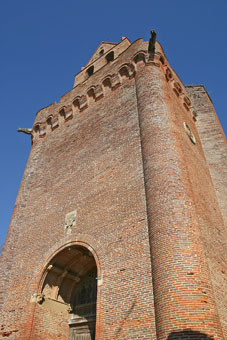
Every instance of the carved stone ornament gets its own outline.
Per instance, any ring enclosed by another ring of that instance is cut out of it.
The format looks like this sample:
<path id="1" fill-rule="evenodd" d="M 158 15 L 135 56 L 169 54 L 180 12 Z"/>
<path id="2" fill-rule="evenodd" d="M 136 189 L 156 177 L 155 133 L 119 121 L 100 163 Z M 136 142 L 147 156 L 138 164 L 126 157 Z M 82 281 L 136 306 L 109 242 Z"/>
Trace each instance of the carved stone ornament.
<path id="1" fill-rule="evenodd" d="M 44 296 L 43 294 L 39 294 L 35 293 L 33 294 L 32 295 L 30 301 L 31 303 L 35 303 L 42 304 L 42 303 L 44 300 Z"/>
<path id="2" fill-rule="evenodd" d="M 187 134 L 188 135 L 190 139 L 193 144 L 196 144 L 196 139 L 190 128 L 188 124 L 184 122 L 183 124 Z"/>
<path id="3" fill-rule="evenodd" d="M 72 230 L 72 229 L 76 224 L 76 210 L 71 212 L 67 214 L 66 213 L 65 220 L 65 226 L 64 224 L 65 232 L 68 234 L 70 234 Z"/>

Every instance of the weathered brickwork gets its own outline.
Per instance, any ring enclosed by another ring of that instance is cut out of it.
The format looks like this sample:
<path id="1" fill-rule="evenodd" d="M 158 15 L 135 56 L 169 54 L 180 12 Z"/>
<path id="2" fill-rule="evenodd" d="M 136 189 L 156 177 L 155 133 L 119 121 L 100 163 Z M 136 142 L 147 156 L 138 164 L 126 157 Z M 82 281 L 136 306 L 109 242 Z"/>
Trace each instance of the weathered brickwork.
<path id="1" fill-rule="evenodd" d="M 148 43 L 140 39 L 131 44 L 126 37 L 119 44 L 101 43 L 89 62 L 76 77 L 73 89 L 64 95 L 58 103 L 54 103 L 38 112 L 32 130 L 32 148 L 21 185 L 1 259 L 1 282 L 0 301 L 2 308 L 0 330 L 0 338 L 19 340 L 91 339 L 95 331 L 95 340 L 135 339 L 170 340 L 190 339 L 223 340 L 227 334 L 227 285 L 226 200 L 226 140 L 220 128 L 213 108 L 202 86 L 185 87 L 169 65 L 160 44 L 156 42 L 155 53 L 148 53 Z M 97 295 L 90 296 L 90 291 L 97 291 Z M 92 270 L 96 275 L 94 280 L 91 275 Z"/>

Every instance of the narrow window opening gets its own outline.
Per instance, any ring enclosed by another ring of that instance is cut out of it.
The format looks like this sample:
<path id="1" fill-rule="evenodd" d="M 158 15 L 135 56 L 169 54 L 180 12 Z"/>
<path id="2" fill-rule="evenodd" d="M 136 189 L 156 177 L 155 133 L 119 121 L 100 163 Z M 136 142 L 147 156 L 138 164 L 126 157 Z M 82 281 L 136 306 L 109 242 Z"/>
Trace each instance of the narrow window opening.
<path id="1" fill-rule="evenodd" d="M 79 110 L 80 106 L 79 104 L 79 100 L 77 99 L 76 98 L 73 102 L 73 107 L 75 110 Z"/>
<path id="2" fill-rule="evenodd" d="M 111 90 L 111 82 L 109 78 L 106 78 L 103 82 L 104 91 L 106 92 L 107 91 Z"/>
<path id="3" fill-rule="evenodd" d="M 129 72 L 127 68 L 125 67 L 123 67 L 119 72 L 122 79 L 127 78 L 129 78 Z"/>
<path id="4" fill-rule="evenodd" d="M 92 89 L 91 89 L 87 92 L 88 98 L 88 100 L 91 104 L 91 102 L 95 101 L 95 95 L 93 87 Z"/>
<path id="5" fill-rule="evenodd" d="M 87 73 L 89 77 L 94 73 L 94 66 L 92 66 L 88 68 Z"/>
<path id="6" fill-rule="evenodd" d="M 108 63 L 114 60 L 114 53 L 112 50 L 111 52 L 107 54 L 106 59 L 107 63 Z"/>
<path id="7" fill-rule="evenodd" d="M 104 53 L 104 49 L 101 49 L 99 53 L 99 54 L 101 57 Z"/>
<path id="8" fill-rule="evenodd" d="M 65 117 L 65 109 L 63 107 L 59 112 L 60 115 L 64 117 Z"/>

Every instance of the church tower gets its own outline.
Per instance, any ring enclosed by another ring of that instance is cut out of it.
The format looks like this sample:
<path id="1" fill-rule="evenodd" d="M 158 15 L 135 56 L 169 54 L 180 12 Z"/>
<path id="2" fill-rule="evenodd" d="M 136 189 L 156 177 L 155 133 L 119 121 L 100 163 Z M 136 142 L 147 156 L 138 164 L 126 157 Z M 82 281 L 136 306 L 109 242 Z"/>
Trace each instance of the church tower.
<path id="1" fill-rule="evenodd" d="M 37 114 L 32 129 L 24 131 L 32 135 L 32 147 L 17 199 L 1 259 L 0 276 L 0 339 L 21 340 L 186 340 L 224 340 L 227 335 L 227 254 L 227 143 L 210 99 L 203 85 L 185 86 L 169 64 L 161 46 L 156 40 L 156 33 L 152 30 L 149 43 L 140 38 L 132 43 L 125 37 L 118 43 L 102 42 L 84 68 L 76 75 L 73 89 L 61 97 L 60 101 L 42 109 Z"/>

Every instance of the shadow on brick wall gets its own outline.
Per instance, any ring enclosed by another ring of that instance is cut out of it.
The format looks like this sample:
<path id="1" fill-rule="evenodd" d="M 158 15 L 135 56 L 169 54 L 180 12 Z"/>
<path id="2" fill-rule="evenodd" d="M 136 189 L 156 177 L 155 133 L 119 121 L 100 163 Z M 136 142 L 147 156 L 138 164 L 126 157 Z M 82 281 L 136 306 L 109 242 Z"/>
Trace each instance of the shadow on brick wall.
<path id="1" fill-rule="evenodd" d="M 130 308 L 126 313 L 125 316 L 121 322 L 117 331 L 115 335 L 115 338 L 113 339 L 118 339 L 118 338 L 124 327 L 124 325 L 127 321 L 127 320 L 129 317 L 131 313 L 132 313 L 136 303 L 134 302 L 133 302 Z"/>
<path id="2" fill-rule="evenodd" d="M 169 335 L 167 340 L 214 340 L 214 339 L 206 335 L 206 334 L 195 331 L 189 330 L 183 330 L 185 331 L 177 332 L 173 332 Z"/>

